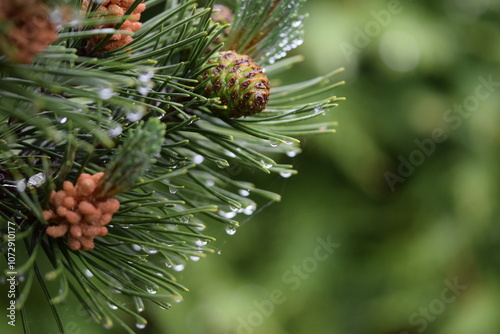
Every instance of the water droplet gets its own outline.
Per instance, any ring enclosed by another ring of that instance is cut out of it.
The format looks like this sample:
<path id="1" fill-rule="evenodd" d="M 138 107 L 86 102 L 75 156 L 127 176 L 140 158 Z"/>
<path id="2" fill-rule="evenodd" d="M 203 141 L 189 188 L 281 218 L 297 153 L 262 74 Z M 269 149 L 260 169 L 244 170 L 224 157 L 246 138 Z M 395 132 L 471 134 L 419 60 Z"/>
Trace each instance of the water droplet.
<path id="1" fill-rule="evenodd" d="M 236 154 L 234 154 L 234 153 L 230 151 L 226 151 L 226 155 L 231 158 L 236 158 Z"/>
<path id="2" fill-rule="evenodd" d="M 158 249 L 151 247 L 146 246 L 142 246 L 142 250 L 147 253 L 152 255 L 158 253 Z"/>
<path id="3" fill-rule="evenodd" d="M 136 324 L 136 328 L 140 329 L 144 329 L 145 328 L 147 323 L 143 322 L 137 322 Z"/>
<path id="4" fill-rule="evenodd" d="M 323 108 L 319 106 L 315 107 L 314 110 L 315 114 L 319 114 L 326 115 L 326 114 Z"/>
<path id="5" fill-rule="evenodd" d="M 193 159 L 194 163 L 199 164 L 203 163 L 204 159 L 205 159 L 204 156 L 200 155 L 196 155 Z"/>
<path id="6" fill-rule="evenodd" d="M 114 127 L 109 129 L 108 134 L 111 137 L 118 137 L 121 133 L 122 135 L 122 129 L 121 125 L 118 125 Z"/>
<path id="7" fill-rule="evenodd" d="M 190 258 L 192 261 L 196 261 L 195 262 L 200 260 L 200 257 L 196 256 L 190 256 Z"/>
<path id="8" fill-rule="evenodd" d="M 173 268 L 173 270 L 179 272 L 184 270 L 185 266 L 182 264 L 177 264 L 179 265 L 174 265 Z"/>
<path id="9" fill-rule="evenodd" d="M 147 292 L 151 294 L 156 294 L 158 290 L 159 289 L 157 289 L 153 287 L 146 287 Z"/>
<path id="10" fill-rule="evenodd" d="M 240 208 L 241 207 L 230 205 L 230 210 L 234 212 L 238 212 L 238 211 Z"/>
<path id="11" fill-rule="evenodd" d="M 182 297 L 177 295 L 173 296 L 173 299 L 175 303 L 179 303 L 183 301 Z"/>
<path id="12" fill-rule="evenodd" d="M 239 192 L 240 195 L 246 197 L 250 195 L 250 191 L 248 190 L 240 189 Z"/>
<path id="13" fill-rule="evenodd" d="M 262 160 L 261 163 L 264 168 L 268 169 L 274 166 L 273 165 L 272 163 L 268 163 Z"/>
<path id="14" fill-rule="evenodd" d="M 279 173 L 281 177 L 286 178 L 288 178 L 292 176 L 292 172 L 281 172 Z"/>
<path id="15" fill-rule="evenodd" d="M 142 119 L 143 115 L 143 111 L 141 110 L 135 110 L 137 111 L 129 112 L 126 116 L 126 118 L 131 122 L 136 122 Z"/>
<path id="16" fill-rule="evenodd" d="M 254 205 L 250 205 L 246 207 L 243 212 L 246 215 L 252 215 L 254 213 L 255 209 L 256 209 Z"/>
<path id="17" fill-rule="evenodd" d="M 118 306 L 117 306 L 113 304 L 108 302 L 108 306 L 112 309 L 114 310 L 118 309 Z"/>
<path id="18" fill-rule="evenodd" d="M 26 183 L 30 186 L 34 186 L 37 187 L 45 183 L 46 179 L 45 174 L 43 173 L 38 173 L 29 178 L 28 183 Z"/>
<path id="19" fill-rule="evenodd" d="M 219 215 L 225 218 L 226 218 L 230 219 L 235 217 L 237 215 L 237 211 L 223 212 L 225 211 L 219 210 Z"/>
<path id="20" fill-rule="evenodd" d="M 151 81 L 147 83 L 142 85 L 137 88 L 137 90 L 141 95 L 146 96 L 151 90 L 153 86 Z"/>
<path id="21" fill-rule="evenodd" d="M 175 195 L 178 191 L 178 189 L 173 187 L 169 187 L 169 191 L 170 193 Z"/>
<path id="22" fill-rule="evenodd" d="M 98 96 L 103 100 L 107 100 L 111 98 L 114 94 L 114 92 L 113 88 L 109 87 L 104 87 L 106 88 L 101 88 L 98 92 Z"/>
<path id="23" fill-rule="evenodd" d="M 230 165 L 227 160 L 219 160 L 215 161 L 215 162 L 217 166 L 218 167 L 222 169 L 225 168 L 229 167 Z"/>
<path id="24" fill-rule="evenodd" d="M 62 124 L 66 123 L 68 119 L 66 118 L 68 117 L 63 117 L 59 122 Z"/>
<path id="25" fill-rule="evenodd" d="M 169 262 L 165 262 L 166 267 L 168 268 L 172 268 L 173 265 Z"/>
<path id="26" fill-rule="evenodd" d="M 269 140 L 269 143 L 271 147 L 277 147 L 282 143 L 279 141 L 273 140 Z"/>
<path id="27" fill-rule="evenodd" d="M 215 185 L 215 182 L 211 180 L 206 180 L 205 183 L 207 186 L 212 187 Z"/>
<path id="28" fill-rule="evenodd" d="M 297 156 L 298 153 L 295 151 L 287 151 L 286 154 L 288 157 L 292 157 L 292 158 L 296 156 Z"/>
<path id="29" fill-rule="evenodd" d="M 196 229 L 199 231 L 204 231 L 206 228 L 206 226 L 202 224 L 198 226 L 196 226 Z"/>
<path id="30" fill-rule="evenodd" d="M 207 245 L 207 241 L 199 239 L 195 241 L 195 244 L 200 247 Z"/>
<path id="31" fill-rule="evenodd" d="M 137 78 L 140 82 L 146 83 L 150 81 L 153 77 L 154 76 L 154 72 L 153 68 L 148 68 L 150 69 L 145 69 L 140 72 Z"/>
<path id="32" fill-rule="evenodd" d="M 16 184 L 16 185 L 18 192 L 24 192 L 26 189 L 26 182 L 24 179 L 19 181 Z"/>
<path id="33" fill-rule="evenodd" d="M 226 230 L 225 228 L 227 234 L 229 235 L 233 235 L 235 234 L 237 230 L 234 226 L 230 225 L 226 226 Z"/>
<path id="34" fill-rule="evenodd" d="M 190 222 L 191 217 L 189 216 L 183 216 L 179 217 L 179 218 L 181 222 L 186 224 Z"/>
<path id="35" fill-rule="evenodd" d="M 296 21 L 292 23 L 292 26 L 295 28 L 299 27 L 302 23 L 302 21 Z"/>
<path id="36" fill-rule="evenodd" d="M 92 277 L 94 276 L 92 272 L 88 269 L 85 270 L 85 275 L 88 277 Z"/>
<path id="37" fill-rule="evenodd" d="M 142 250 L 141 246 L 140 246 L 136 244 L 132 244 L 132 248 L 136 251 L 140 251 Z"/>

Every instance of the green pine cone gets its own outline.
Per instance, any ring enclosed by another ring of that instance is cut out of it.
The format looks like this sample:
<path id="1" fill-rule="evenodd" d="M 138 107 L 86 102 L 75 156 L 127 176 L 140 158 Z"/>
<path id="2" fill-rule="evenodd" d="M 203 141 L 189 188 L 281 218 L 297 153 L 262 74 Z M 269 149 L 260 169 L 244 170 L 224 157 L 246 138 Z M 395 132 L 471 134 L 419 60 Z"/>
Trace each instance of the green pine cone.
<path id="1" fill-rule="evenodd" d="M 269 102 L 270 92 L 269 80 L 265 75 L 263 69 L 259 66 L 248 56 L 239 54 L 233 51 L 216 52 L 213 57 L 208 60 L 207 63 L 216 65 L 203 73 L 198 79 L 202 83 L 208 78 L 204 86 L 200 87 L 203 91 L 205 96 L 210 98 L 219 97 L 222 103 L 228 109 L 214 109 L 213 113 L 218 116 L 223 116 L 231 118 L 236 118 L 250 116 L 258 113 L 264 110 Z"/>

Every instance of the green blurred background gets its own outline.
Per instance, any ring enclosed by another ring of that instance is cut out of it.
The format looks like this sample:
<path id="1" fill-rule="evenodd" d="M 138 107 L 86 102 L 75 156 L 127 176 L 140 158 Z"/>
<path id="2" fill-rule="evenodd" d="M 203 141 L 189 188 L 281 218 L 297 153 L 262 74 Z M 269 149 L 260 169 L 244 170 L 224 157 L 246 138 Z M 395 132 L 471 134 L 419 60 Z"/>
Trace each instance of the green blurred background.
<path id="1" fill-rule="evenodd" d="M 340 78 L 348 83 L 334 93 L 348 100 L 327 114 L 326 119 L 340 122 L 335 135 L 303 139 L 303 154 L 291 160 L 300 172 L 288 180 L 261 177 L 257 184 L 268 185 L 283 195 L 283 201 L 261 211 L 230 237 L 220 236 L 221 254 L 187 266 L 182 281 L 192 289 L 183 302 L 167 312 L 155 312 L 150 333 L 226 334 L 307 334 L 314 333 L 343 334 L 374 333 L 378 334 L 433 333 L 451 334 L 500 333 L 500 252 L 499 198 L 500 86 L 485 87 L 480 78 L 500 83 L 500 2 L 483 0 L 408 1 L 310 0 L 305 11 L 311 14 L 306 22 L 305 43 L 294 52 L 306 57 L 287 80 L 308 79 L 342 66 L 347 70 Z M 319 237 L 340 244 L 325 261 L 313 261 Z M 398 174 L 402 159 L 418 164 L 411 173 Z M 435 132 L 442 133 L 437 144 L 432 140 Z M 462 115 L 453 106 L 464 104 Z M 392 172 L 389 185 L 386 172 Z M 416 141 L 427 151 L 422 153 Z"/>
<path id="2" fill-rule="evenodd" d="M 255 216 L 239 218 L 243 225 L 233 237 L 216 230 L 220 253 L 190 264 L 180 274 L 180 282 L 190 288 L 183 302 L 166 311 L 146 304 L 149 324 L 141 333 L 206 334 L 308 334 L 312 333 L 345 334 L 369 333 L 388 334 L 437 333 L 443 334 L 500 333 L 500 231 L 498 201 L 499 197 L 500 97 L 500 2 L 492 0 L 388 1 L 368 0 L 310 0 L 304 11 L 309 13 L 304 44 L 293 53 L 305 55 L 305 59 L 285 81 L 296 81 L 309 79 L 339 67 L 347 68 L 340 78 L 348 82 L 334 93 L 348 100 L 324 116 L 324 120 L 340 122 L 335 135 L 303 139 L 303 153 L 295 158 L 281 157 L 280 161 L 293 163 L 300 174 L 286 179 L 274 176 L 249 175 L 257 184 L 281 193 L 283 202 L 267 206 L 265 202 Z M 73 302 L 64 306 L 68 333 L 121 333 L 121 329 L 105 330 L 92 324 Z M 39 328 L 51 328 L 51 324 L 40 323 Z M 327 243 L 332 243 L 330 248 L 320 248 Z"/>

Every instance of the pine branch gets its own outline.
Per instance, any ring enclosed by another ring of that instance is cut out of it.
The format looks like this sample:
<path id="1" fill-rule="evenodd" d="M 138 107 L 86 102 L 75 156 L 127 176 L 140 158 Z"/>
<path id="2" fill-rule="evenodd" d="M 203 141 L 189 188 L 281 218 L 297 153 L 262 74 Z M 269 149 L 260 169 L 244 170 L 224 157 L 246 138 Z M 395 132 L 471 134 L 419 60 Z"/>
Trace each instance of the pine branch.
<path id="1" fill-rule="evenodd" d="M 134 331 L 121 319 L 125 314 L 136 321 L 138 329 L 147 325 L 142 315 L 147 300 L 165 309 L 180 299 L 186 288 L 176 281 L 173 271 L 179 271 L 190 261 L 216 252 L 211 244 L 214 240 L 205 229 L 207 225 L 222 226 L 230 235 L 235 233 L 240 215 L 252 215 L 261 199 L 279 201 L 281 196 L 230 175 L 226 168 L 235 166 L 288 177 L 296 173 L 292 166 L 278 162 L 282 155 L 294 156 L 301 152 L 299 137 L 313 134 L 332 133 L 336 124 L 310 121 L 334 108 L 343 97 L 320 98 L 344 82 L 331 81 L 341 70 L 307 81 L 279 87 L 274 84 L 277 75 L 302 59 L 298 57 L 278 60 L 301 43 L 304 15 L 298 14 L 305 1 L 280 0 L 234 1 L 231 6 L 235 14 L 209 0 L 201 7 L 194 1 L 137 0 L 114 7 L 109 1 L 99 2 L 72 0 L 55 2 L 52 13 L 60 19 L 54 23 L 48 19 L 49 9 L 43 0 L 29 0 L 47 14 L 46 32 L 57 32 L 56 40 L 48 35 L 45 48 L 28 54 L 22 53 L 25 44 L 16 42 L 17 27 L 25 23 L 18 18 L 29 9 L 19 4 L 18 12 L 0 12 L 8 23 L 0 26 L 0 212 L 1 249 L 6 247 L 8 221 L 16 225 L 16 242 L 24 244 L 26 255 L 19 255 L 17 271 L 28 278 L 20 285 L 17 307 L 29 302 L 29 292 L 35 278 L 39 281 L 57 324 L 61 328 L 58 306 L 72 293 L 95 320 L 108 328 L 117 323 L 130 333 Z M 42 257 L 47 258 L 53 268 L 39 268 Z M 51 290 L 54 281 L 61 287 L 57 292 Z"/>

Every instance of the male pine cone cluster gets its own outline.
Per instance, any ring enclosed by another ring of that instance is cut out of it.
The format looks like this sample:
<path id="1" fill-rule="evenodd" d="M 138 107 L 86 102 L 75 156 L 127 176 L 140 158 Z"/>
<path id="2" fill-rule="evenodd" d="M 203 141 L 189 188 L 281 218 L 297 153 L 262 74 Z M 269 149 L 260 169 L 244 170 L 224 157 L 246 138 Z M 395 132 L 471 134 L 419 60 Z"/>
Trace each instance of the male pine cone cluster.
<path id="1" fill-rule="evenodd" d="M 247 55 L 242 55 L 232 50 L 228 51 L 216 52 L 207 62 L 208 65 L 215 65 L 201 74 L 197 79 L 203 84 L 200 88 L 206 97 L 213 98 L 220 97 L 221 104 L 226 107 L 224 109 L 214 108 L 212 111 L 215 115 L 232 118 L 236 118 L 250 116 L 259 113 L 265 109 L 269 101 L 270 93 L 270 86 L 268 78 L 266 77 L 262 68 L 258 65 Z M 233 17 L 231 10 L 224 6 L 218 5 L 214 6 L 215 11 L 212 15 L 212 21 L 223 24 L 232 23 Z M 229 34 L 226 28 L 216 40 L 217 44 L 223 42 Z M 208 51 L 211 52 L 211 45 Z"/>
<path id="2" fill-rule="evenodd" d="M 0 0 L 0 54 L 6 55 L 8 59 L 18 63 L 29 64 L 33 62 L 36 55 L 42 51 L 52 43 L 57 40 L 57 33 L 55 25 L 51 21 L 49 15 L 49 9 L 45 4 L 38 0 L 20 0 L 18 1 Z"/>
<path id="3" fill-rule="evenodd" d="M 50 199 L 53 208 L 42 212 L 45 220 L 53 224 L 47 227 L 46 232 L 49 236 L 56 238 L 67 235 L 69 247 L 73 250 L 88 250 L 94 248 L 94 236 L 105 236 L 108 231 L 105 226 L 111 221 L 114 213 L 118 210 L 120 205 L 118 200 L 114 198 L 95 198 L 94 193 L 104 174 L 102 172 L 92 175 L 84 173 L 80 175 L 75 185 L 69 181 L 63 182 L 63 190 L 51 192 Z"/>
<path id="4" fill-rule="evenodd" d="M 124 16 L 128 9 L 134 4 L 135 0 L 105 0 L 99 8 L 98 11 L 104 13 L 103 16 Z M 135 32 L 139 30 L 143 24 L 139 22 L 142 13 L 146 8 L 145 3 L 140 3 L 132 12 L 129 18 L 122 23 L 119 30 L 122 30 Z M 111 37 L 99 51 L 100 52 L 112 51 L 121 47 L 133 41 L 133 38 L 129 35 L 116 33 Z M 87 46 L 88 50 L 92 49 L 96 46 L 106 37 L 102 35 L 97 35 L 87 39 Z M 98 25 L 93 28 L 99 29 L 115 27 L 116 23 L 110 24 Z M 82 5 L 82 11 L 87 12 L 90 0 L 83 0 Z"/>

